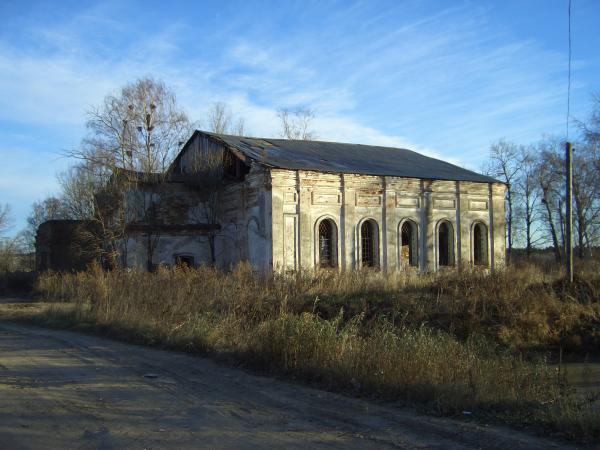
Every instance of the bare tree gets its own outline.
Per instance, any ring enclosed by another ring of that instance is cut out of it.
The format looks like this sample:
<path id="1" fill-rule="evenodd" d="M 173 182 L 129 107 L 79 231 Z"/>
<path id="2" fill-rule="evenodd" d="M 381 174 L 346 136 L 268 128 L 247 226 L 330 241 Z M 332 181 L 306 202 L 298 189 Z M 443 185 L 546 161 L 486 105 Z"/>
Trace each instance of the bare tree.
<path id="1" fill-rule="evenodd" d="M 281 122 L 281 136 L 287 139 L 294 140 L 315 140 L 317 137 L 316 133 L 311 128 L 313 122 L 315 118 L 315 114 L 313 110 L 306 108 L 299 108 L 290 111 L 289 109 L 283 108 L 278 110 L 277 114 Z"/>
<path id="2" fill-rule="evenodd" d="M 578 121 L 576 122 L 583 135 L 587 142 L 596 146 L 600 145 L 600 93 L 594 93 L 592 96 L 592 110 L 589 117 L 584 121 Z"/>
<path id="3" fill-rule="evenodd" d="M 243 136 L 245 131 L 245 122 L 241 117 L 236 120 L 234 120 L 233 116 L 226 104 L 222 102 L 216 102 L 211 107 L 208 113 L 208 130 L 217 134 L 230 134 L 239 136 Z"/>
<path id="4" fill-rule="evenodd" d="M 600 218 L 600 183 L 598 183 L 598 174 L 595 168 L 595 162 L 593 158 L 593 152 L 586 147 L 591 144 L 574 144 L 575 154 L 573 160 L 573 170 L 575 175 L 573 178 L 573 193 L 575 225 L 577 234 L 577 246 L 578 256 L 582 258 L 591 252 L 591 249 L 597 233 L 597 225 Z"/>
<path id="5" fill-rule="evenodd" d="M 25 247 L 22 234 L 18 234 L 8 238 L 0 238 L 0 273 L 6 272 L 23 271 L 29 271 L 33 269 L 34 261 L 33 256 Z"/>
<path id="6" fill-rule="evenodd" d="M 600 185 L 597 181 L 599 173 L 596 169 L 594 152 L 589 143 L 574 143 L 573 170 L 573 206 L 576 247 L 578 256 L 582 258 L 591 252 L 592 247 L 599 237 L 600 225 Z M 564 181 L 565 179 L 564 140 L 557 138 L 546 138 L 540 142 L 540 153 L 538 167 L 538 174 L 543 195 L 543 204 L 545 208 L 545 217 L 551 233 L 557 261 L 560 257 L 560 250 L 565 244 L 565 206 L 566 202 Z"/>
<path id="7" fill-rule="evenodd" d="M 0 233 L 4 232 L 9 227 L 10 223 L 10 206 L 7 204 L 0 204 Z"/>
<path id="8" fill-rule="evenodd" d="M 528 259 L 530 257 L 534 246 L 543 241 L 543 237 L 538 235 L 539 229 L 535 226 L 539 219 L 539 208 L 542 197 L 539 181 L 539 170 L 537 156 L 532 147 L 521 147 L 519 158 L 521 162 L 521 168 L 520 175 L 516 182 L 516 192 L 518 201 L 521 204 L 523 225 L 524 225 L 526 254 Z"/>
<path id="9" fill-rule="evenodd" d="M 212 265 L 216 264 L 216 241 L 221 232 L 220 226 L 217 226 L 223 205 L 222 198 L 225 187 L 225 168 L 229 163 L 233 161 L 234 156 L 222 147 L 215 145 L 208 146 L 210 147 L 200 149 L 196 152 L 191 171 L 198 175 L 198 179 L 202 180 L 200 188 L 198 191 L 200 203 L 192 209 L 191 216 L 198 223 L 204 223 L 208 225 L 206 233 L 206 237 L 210 252 Z"/>
<path id="10" fill-rule="evenodd" d="M 25 244 L 30 250 L 34 250 L 37 231 L 38 227 L 43 223 L 49 220 L 62 220 L 70 218 L 60 198 L 54 197 L 49 197 L 41 201 L 37 201 L 32 204 L 31 211 L 27 219 L 27 225 L 23 233 Z"/>
<path id="11" fill-rule="evenodd" d="M 490 172 L 507 184 L 506 196 L 507 214 L 507 225 L 506 229 L 507 235 L 507 259 L 510 261 L 513 245 L 513 232 L 515 224 L 514 215 L 515 206 L 514 195 L 515 188 L 514 184 L 518 178 L 521 167 L 519 148 L 516 144 L 504 140 L 500 140 L 492 144 L 490 151 Z"/>
<path id="12" fill-rule="evenodd" d="M 501 140 L 493 144 L 490 153 L 491 164 L 485 169 L 490 175 L 498 177 L 508 184 L 507 197 L 507 222 L 506 226 L 508 254 L 508 258 L 516 242 L 519 246 L 523 241 L 528 257 L 534 247 L 547 243 L 551 243 L 557 261 L 561 260 L 566 240 L 565 158 L 564 152 L 565 142 L 562 138 L 546 136 L 534 146 L 525 147 Z M 592 111 L 587 120 L 577 122 L 584 140 L 574 143 L 573 170 L 573 216 L 576 248 L 579 257 L 584 257 L 590 254 L 600 242 L 600 183 L 596 180 L 600 179 L 600 94 L 594 94 Z"/>
<path id="13" fill-rule="evenodd" d="M 187 116 L 178 106 L 175 95 L 163 82 L 149 78 L 143 78 L 127 85 L 116 95 L 108 95 L 101 105 L 89 111 L 87 126 L 89 133 L 81 148 L 69 154 L 83 162 L 73 177 L 63 176 L 63 185 L 68 188 L 69 207 L 88 214 L 89 201 L 93 202 L 93 220 L 97 221 L 103 235 L 102 245 L 106 250 L 107 257 L 114 263 L 120 257 L 123 262 L 127 262 L 128 224 L 128 208 L 140 208 L 138 201 L 152 199 L 152 194 L 126 195 L 147 188 L 149 178 L 154 183 L 164 182 L 168 176 L 168 168 L 181 145 L 189 136 L 193 127 Z M 149 260 L 161 234 L 151 227 L 144 227 Z M 154 221 L 154 203 L 145 201 L 141 205 L 145 215 L 144 220 L 149 224 Z"/>
<path id="14" fill-rule="evenodd" d="M 90 220 L 94 219 L 95 211 L 95 200 L 94 195 L 102 186 L 91 165 L 84 162 L 71 167 L 68 169 L 57 174 L 57 179 L 61 188 L 62 193 L 61 198 L 64 208 L 69 217 L 78 220 Z"/>
<path id="15" fill-rule="evenodd" d="M 582 237 L 586 242 L 589 253 L 593 247 L 600 245 L 600 185 L 598 181 L 600 177 L 600 93 L 592 94 L 592 109 L 588 119 L 577 123 L 583 135 L 584 141 L 575 147 L 573 190 L 574 195 L 576 222 L 577 226 L 579 251 L 582 255 Z"/>
<path id="16" fill-rule="evenodd" d="M 13 271 L 22 268 L 20 266 L 21 258 L 18 257 L 21 249 L 21 240 L 19 235 L 14 237 L 2 238 L 1 234 L 7 230 L 10 226 L 11 219 L 10 216 L 10 206 L 7 204 L 0 204 L 0 273 Z"/>
<path id="17" fill-rule="evenodd" d="M 230 126 L 231 120 L 231 115 L 227 109 L 225 103 L 218 102 L 213 104 L 208 114 L 208 123 L 209 131 L 219 134 L 227 134 Z"/>
<path id="18" fill-rule="evenodd" d="M 232 134 L 236 135 L 237 136 L 245 136 L 246 134 L 245 126 L 245 122 L 243 118 L 239 117 L 241 118 L 238 118 L 234 125 L 231 129 Z"/>
<path id="19" fill-rule="evenodd" d="M 564 208 L 565 203 L 564 196 L 564 181 L 565 177 L 564 166 L 564 160 L 560 154 L 561 142 L 558 138 L 548 137 L 538 143 L 539 152 L 538 169 L 538 180 L 542 194 L 542 203 L 545 213 L 544 218 L 550 234 L 556 261 L 561 262 L 561 250 L 564 246 L 565 239 L 564 220 L 565 215 Z"/>
<path id="20" fill-rule="evenodd" d="M 87 126 L 91 134 L 85 141 L 87 151 L 85 160 L 99 161 L 110 169 L 115 167 L 147 173 L 166 171 L 179 148 L 181 142 L 186 140 L 191 133 L 192 126 L 186 114 L 180 110 L 174 93 L 162 82 L 147 77 L 125 86 L 118 96 L 112 95 L 107 96 L 101 106 L 89 110 Z"/>
<path id="21" fill-rule="evenodd" d="M 0 274 L 2 273 L 11 272 L 15 270 L 17 261 L 16 255 L 19 251 L 18 243 L 17 239 L 13 238 L 9 238 L 5 239 L 0 239 Z"/>

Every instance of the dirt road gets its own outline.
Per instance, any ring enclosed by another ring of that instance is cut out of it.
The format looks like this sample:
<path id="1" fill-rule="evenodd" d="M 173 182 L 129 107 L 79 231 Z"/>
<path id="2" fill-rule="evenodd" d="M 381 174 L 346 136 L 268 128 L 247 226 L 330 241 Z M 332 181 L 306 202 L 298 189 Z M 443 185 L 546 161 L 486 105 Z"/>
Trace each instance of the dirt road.
<path id="1" fill-rule="evenodd" d="M 120 343 L 77 333 L 36 328 L 1 322 L 0 327 L 0 448 L 317 448 L 511 448 L 558 448 L 557 444 L 509 430 L 416 415 L 411 411 L 379 405 L 247 373 L 220 365 L 208 359 Z"/>

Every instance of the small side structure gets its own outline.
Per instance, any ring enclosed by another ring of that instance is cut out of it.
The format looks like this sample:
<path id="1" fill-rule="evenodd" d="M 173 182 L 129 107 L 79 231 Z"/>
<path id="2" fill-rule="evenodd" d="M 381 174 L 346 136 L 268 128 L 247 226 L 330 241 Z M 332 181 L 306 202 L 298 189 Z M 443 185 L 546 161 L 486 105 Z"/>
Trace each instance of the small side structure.
<path id="1" fill-rule="evenodd" d="M 51 270 L 56 271 L 78 271 L 85 270 L 87 266 L 95 260 L 95 253 L 83 244 L 85 234 L 95 229 L 96 224 L 90 221 L 74 220 L 50 220 L 41 224 L 37 229 L 35 247 L 35 267 L 37 271 Z"/>
<path id="2" fill-rule="evenodd" d="M 328 142 L 239 137 L 196 131 L 186 143 L 162 181 L 139 183 L 126 194 L 128 223 L 124 264 L 130 267 L 147 267 L 159 264 L 214 264 L 225 269 L 246 260 L 258 271 L 311 269 L 353 270 L 366 267 L 394 270 L 435 271 L 446 268 L 471 267 L 492 268 L 502 266 L 505 260 L 505 185 L 494 179 L 406 149 Z"/>

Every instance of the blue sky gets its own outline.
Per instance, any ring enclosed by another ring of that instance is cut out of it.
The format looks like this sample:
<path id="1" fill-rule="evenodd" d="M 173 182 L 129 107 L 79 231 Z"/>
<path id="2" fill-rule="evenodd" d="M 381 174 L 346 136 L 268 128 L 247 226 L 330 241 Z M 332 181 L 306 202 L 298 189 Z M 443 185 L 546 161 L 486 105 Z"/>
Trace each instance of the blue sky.
<path id="1" fill-rule="evenodd" d="M 548 134 L 565 134 L 567 69 L 567 0 L 477 1 L 266 1 L 124 2 L 35 2 L 0 0 L 0 203 L 9 203 L 13 209 L 14 233 L 24 226 L 31 202 L 59 192 L 54 174 L 71 163 L 59 155 L 77 146 L 85 133 L 85 111 L 129 81 L 147 75 L 165 80 L 176 92 L 180 103 L 194 120 L 204 120 L 208 107 L 215 101 L 227 102 L 233 112 L 245 119 L 247 131 L 256 136 L 279 136 L 276 108 L 306 106 L 316 110 L 315 128 L 320 139 L 407 147 L 474 169 L 480 167 L 492 142 L 502 137 L 524 144 Z M 575 118 L 584 118 L 590 108 L 590 93 L 599 91 L 600 2 L 596 0 L 573 0 L 573 77 L 571 111 Z"/>

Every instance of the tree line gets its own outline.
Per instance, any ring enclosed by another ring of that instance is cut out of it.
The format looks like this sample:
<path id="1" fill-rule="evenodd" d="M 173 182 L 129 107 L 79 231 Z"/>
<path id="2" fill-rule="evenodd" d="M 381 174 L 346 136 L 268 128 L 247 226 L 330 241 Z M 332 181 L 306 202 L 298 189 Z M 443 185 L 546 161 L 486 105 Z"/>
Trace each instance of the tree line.
<path id="1" fill-rule="evenodd" d="M 483 171 L 507 184 L 506 203 L 506 232 L 507 256 L 509 261 L 516 248 L 524 249 L 528 258 L 536 248 L 551 248 L 556 261 L 560 262 L 564 257 L 566 238 L 566 191 L 565 138 L 554 136 L 546 136 L 536 142 L 524 145 L 501 139 L 491 145 L 489 157 Z M 578 258 L 590 257 L 600 244 L 600 98 L 596 94 L 592 99 L 592 110 L 588 118 L 576 122 L 578 137 L 571 140 L 574 149 L 573 160 L 573 244 Z"/>

